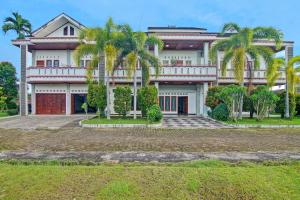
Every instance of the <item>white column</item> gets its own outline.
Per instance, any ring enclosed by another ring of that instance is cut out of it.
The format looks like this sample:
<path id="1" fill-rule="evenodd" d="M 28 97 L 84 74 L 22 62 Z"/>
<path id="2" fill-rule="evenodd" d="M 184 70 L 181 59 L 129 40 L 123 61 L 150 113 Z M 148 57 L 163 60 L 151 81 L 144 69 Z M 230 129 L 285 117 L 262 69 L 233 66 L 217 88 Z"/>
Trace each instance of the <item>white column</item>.
<path id="1" fill-rule="evenodd" d="M 20 115 L 23 116 L 27 116 L 28 114 L 28 100 L 27 81 L 27 75 L 26 75 L 28 63 L 28 53 L 27 55 L 28 49 L 28 45 L 26 44 L 22 44 L 20 45 L 21 57 L 21 65 L 20 74 L 19 93 L 19 97 Z"/>
<path id="2" fill-rule="evenodd" d="M 71 115 L 71 97 L 70 88 L 70 84 L 67 84 L 66 99 L 66 115 Z"/>
<path id="3" fill-rule="evenodd" d="M 206 42 L 204 44 L 204 64 L 207 65 L 208 65 L 209 61 L 209 44 L 210 43 Z"/>
<path id="4" fill-rule="evenodd" d="M 159 51 L 158 46 L 156 43 L 154 46 L 154 54 L 158 59 L 159 55 Z"/>
<path id="5" fill-rule="evenodd" d="M 36 97 L 35 88 L 35 84 L 31 84 L 31 114 L 34 115 L 36 114 Z"/>
<path id="6" fill-rule="evenodd" d="M 206 82 L 204 83 L 203 84 L 203 96 L 202 94 L 203 98 L 203 116 L 207 116 L 207 109 L 205 104 L 206 100 L 207 93 L 208 89 L 208 83 Z"/>
<path id="7" fill-rule="evenodd" d="M 198 84 L 196 86 L 196 115 L 199 116 L 201 115 L 201 110 L 200 112 L 201 108 L 201 86 L 202 85 Z"/>
<path id="8" fill-rule="evenodd" d="M 157 90 L 158 94 L 159 97 L 159 82 L 157 82 L 159 81 L 155 82 L 155 86 Z"/>
<path id="9" fill-rule="evenodd" d="M 67 66 L 71 66 L 71 52 L 68 48 L 67 51 Z"/>
<path id="10" fill-rule="evenodd" d="M 219 74 L 221 67 L 221 55 L 220 51 L 217 51 L 217 62 L 216 67 L 217 65 L 216 72 L 216 85 L 218 85 Z"/>

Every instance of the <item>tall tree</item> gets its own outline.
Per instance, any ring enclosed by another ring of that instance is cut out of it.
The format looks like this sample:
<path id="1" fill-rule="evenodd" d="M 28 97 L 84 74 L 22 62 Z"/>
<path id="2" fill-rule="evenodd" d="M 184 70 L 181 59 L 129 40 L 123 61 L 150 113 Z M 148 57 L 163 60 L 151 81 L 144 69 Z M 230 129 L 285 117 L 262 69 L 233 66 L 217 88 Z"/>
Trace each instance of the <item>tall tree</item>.
<path id="1" fill-rule="evenodd" d="M 88 28 L 83 30 L 80 35 L 80 39 L 81 43 L 76 49 L 74 56 L 78 65 L 79 65 L 81 58 L 85 55 L 92 55 L 92 61 L 90 66 L 88 66 L 87 79 L 88 83 L 93 82 L 92 72 L 97 66 L 99 71 L 99 78 L 98 83 L 100 84 L 105 82 L 105 73 L 107 74 L 106 77 L 107 104 L 107 118 L 110 119 L 110 88 L 109 90 L 110 84 L 110 79 L 115 63 L 116 57 L 117 59 L 118 50 L 115 46 L 115 43 L 121 34 L 118 30 L 118 26 L 114 24 L 112 19 L 110 17 L 103 28 L 98 27 L 96 28 Z M 104 62 L 104 65 L 100 64 Z"/>
<path id="2" fill-rule="evenodd" d="M 137 96 L 137 77 L 136 70 L 141 67 L 142 71 L 142 85 L 147 87 L 149 80 L 149 75 L 150 77 L 149 71 L 150 71 L 149 67 L 151 66 L 155 68 L 155 73 L 157 77 L 160 71 L 160 66 L 159 59 L 152 54 L 148 52 L 147 47 L 157 45 L 160 50 L 163 46 L 163 42 L 158 38 L 153 35 L 148 35 L 143 32 L 134 32 L 130 26 L 126 24 L 121 26 L 120 28 L 123 35 L 117 43 L 117 46 L 121 49 L 120 58 L 125 58 L 127 65 L 127 74 L 129 78 L 133 76 L 134 80 L 134 92 L 133 90 L 134 98 L 134 118 L 136 118 Z"/>
<path id="3" fill-rule="evenodd" d="M 247 60 L 249 56 L 254 62 L 253 69 L 250 70 L 252 74 L 254 70 L 259 69 L 260 65 L 260 57 L 262 57 L 268 66 L 272 65 L 274 52 L 270 48 L 262 46 L 255 45 L 254 42 L 259 39 L 264 39 L 271 40 L 275 41 L 277 50 L 280 48 L 283 36 L 282 32 L 271 27 L 259 27 L 253 28 L 241 27 L 234 23 L 229 23 L 224 25 L 222 30 L 222 34 L 231 33 L 232 35 L 228 38 L 217 41 L 211 49 L 210 52 L 210 57 L 213 62 L 216 62 L 217 56 L 217 51 L 224 51 L 224 56 L 221 68 L 222 75 L 226 76 L 227 66 L 230 61 L 233 68 L 234 76 L 238 83 L 242 86 L 244 86 L 244 72 L 247 65 Z M 243 105 L 243 101 L 241 99 L 239 109 L 239 118 L 242 118 Z M 254 76 L 250 75 L 250 79 Z"/>
<path id="4" fill-rule="evenodd" d="M 9 17 L 5 18 L 4 23 L 2 27 L 3 32 L 6 33 L 9 31 L 14 31 L 16 32 L 18 36 L 17 39 L 24 39 L 25 37 L 26 36 L 31 34 L 31 22 L 30 24 L 29 20 L 25 19 L 17 12 L 12 12 L 12 17 Z"/>
<path id="5" fill-rule="evenodd" d="M 10 103 L 11 101 L 16 99 L 18 94 L 17 85 L 16 70 L 14 66 L 11 63 L 7 62 L 0 62 L 0 87 L 4 88 L 3 89 L 3 95 L 7 97 L 6 102 L 10 109 Z"/>
<path id="6" fill-rule="evenodd" d="M 300 66 L 295 64 L 300 63 L 300 56 L 296 56 L 292 58 L 286 63 L 285 59 L 281 58 L 276 58 L 273 63 L 271 67 L 267 70 L 267 76 L 268 84 L 270 87 L 274 85 L 276 81 L 279 77 L 282 70 L 286 71 L 285 72 L 286 78 L 286 84 L 285 105 L 285 118 L 289 118 L 290 117 L 289 98 L 289 94 L 295 95 L 296 87 L 299 82 L 300 84 L 300 78 L 298 74 L 300 71 Z"/>

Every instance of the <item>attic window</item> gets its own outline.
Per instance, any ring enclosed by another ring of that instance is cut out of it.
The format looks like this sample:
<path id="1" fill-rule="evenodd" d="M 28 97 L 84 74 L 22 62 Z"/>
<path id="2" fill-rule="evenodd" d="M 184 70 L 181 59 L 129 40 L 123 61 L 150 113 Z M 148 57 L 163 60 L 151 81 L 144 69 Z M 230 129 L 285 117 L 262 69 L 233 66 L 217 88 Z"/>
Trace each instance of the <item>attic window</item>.
<path id="1" fill-rule="evenodd" d="M 63 30 L 63 34 L 66 35 L 68 35 L 68 26 L 66 26 Z"/>
<path id="2" fill-rule="evenodd" d="M 72 35 L 73 37 L 74 33 L 74 28 L 70 26 L 70 35 Z"/>

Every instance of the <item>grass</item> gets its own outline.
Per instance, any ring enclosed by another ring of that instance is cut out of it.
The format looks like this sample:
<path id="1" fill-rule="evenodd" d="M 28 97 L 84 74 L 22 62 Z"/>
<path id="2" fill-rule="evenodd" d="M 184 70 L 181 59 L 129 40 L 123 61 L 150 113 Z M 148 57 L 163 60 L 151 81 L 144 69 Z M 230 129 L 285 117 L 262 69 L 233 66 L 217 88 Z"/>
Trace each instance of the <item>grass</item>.
<path id="1" fill-rule="evenodd" d="M 296 117 L 292 120 L 288 119 L 283 119 L 279 117 L 269 117 L 271 118 L 266 118 L 260 121 L 257 121 L 254 117 L 253 119 L 249 118 L 243 118 L 243 119 L 236 122 L 231 121 L 225 122 L 231 124 L 252 125 L 300 125 L 300 117 Z"/>
<path id="2" fill-rule="evenodd" d="M 7 112 L 0 112 L 0 119 L 1 117 L 5 117 L 9 116 Z"/>
<path id="3" fill-rule="evenodd" d="M 121 118 L 123 117 L 113 117 L 109 120 L 105 118 L 100 118 L 96 117 L 91 119 L 85 120 L 81 123 L 86 124 L 147 124 L 150 122 L 146 119 L 142 118 L 133 119 L 132 117 Z"/>
<path id="4" fill-rule="evenodd" d="M 171 164 L 141 164 L 137 163 L 125 164 L 103 164 L 95 166 L 84 166 L 80 165 L 68 166 L 63 166 L 59 164 L 33 164 L 15 163 L 15 165 L 3 162 L 0 165 L 0 199 L 86 199 L 123 199 L 225 199 L 300 199 L 300 162 L 274 163 L 262 163 L 258 164 L 246 162 L 240 163 L 230 163 L 219 161 L 193 161 L 195 162 Z"/>

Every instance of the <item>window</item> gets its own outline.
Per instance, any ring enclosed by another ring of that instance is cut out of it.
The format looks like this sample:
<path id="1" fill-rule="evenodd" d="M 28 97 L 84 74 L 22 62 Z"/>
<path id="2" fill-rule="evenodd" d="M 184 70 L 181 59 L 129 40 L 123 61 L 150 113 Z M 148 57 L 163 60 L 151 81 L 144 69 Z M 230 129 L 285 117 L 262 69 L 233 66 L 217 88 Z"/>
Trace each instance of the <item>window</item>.
<path id="1" fill-rule="evenodd" d="M 70 35 L 72 35 L 73 37 L 74 33 L 74 28 L 70 26 Z"/>
<path id="2" fill-rule="evenodd" d="M 85 67 L 84 62 L 84 60 L 80 60 L 80 67 L 83 67 L 81 68 Z"/>
<path id="3" fill-rule="evenodd" d="M 52 60 L 47 60 L 46 63 L 46 67 L 52 67 Z"/>
<path id="4" fill-rule="evenodd" d="M 54 60 L 54 67 L 59 67 L 59 60 Z"/>
<path id="5" fill-rule="evenodd" d="M 172 96 L 171 99 L 171 111 L 176 111 L 177 97 L 176 96 Z"/>
<path id="6" fill-rule="evenodd" d="M 45 65 L 45 64 L 44 60 L 37 60 L 36 62 L 36 66 L 39 67 L 44 67 Z"/>
<path id="7" fill-rule="evenodd" d="M 186 65 L 192 65 L 192 61 L 191 60 L 187 60 L 185 61 Z"/>
<path id="8" fill-rule="evenodd" d="M 131 99 L 131 110 L 134 111 L 134 97 L 132 94 Z M 137 97 L 137 105 L 136 110 L 138 111 L 142 110 L 140 108 L 139 102 Z"/>
<path id="9" fill-rule="evenodd" d="M 170 96 L 166 96 L 165 99 L 165 111 L 170 111 Z"/>
<path id="10" fill-rule="evenodd" d="M 89 67 L 91 64 L 91 60 L 86 60 L 85 63 L 85 67 Z"/>
<path id="11" fill-rule="evenodd" d="M 68 26 L 66 26 L 63 30 L 63 35 L 66 35 L 64 36 L 68 35 Z"/>
<path id="12" fill-rule="evenodd" d="M 164 111 L 164 96 L 159 96 L 159 105 L 162 111 Z"/>

